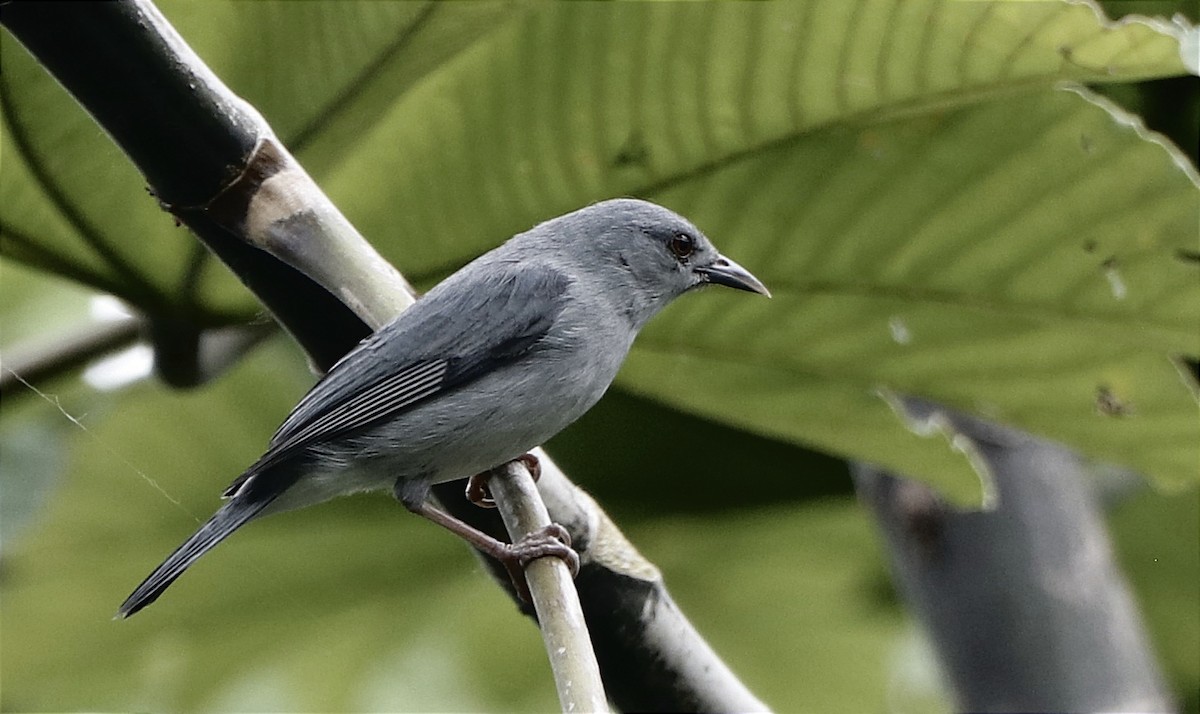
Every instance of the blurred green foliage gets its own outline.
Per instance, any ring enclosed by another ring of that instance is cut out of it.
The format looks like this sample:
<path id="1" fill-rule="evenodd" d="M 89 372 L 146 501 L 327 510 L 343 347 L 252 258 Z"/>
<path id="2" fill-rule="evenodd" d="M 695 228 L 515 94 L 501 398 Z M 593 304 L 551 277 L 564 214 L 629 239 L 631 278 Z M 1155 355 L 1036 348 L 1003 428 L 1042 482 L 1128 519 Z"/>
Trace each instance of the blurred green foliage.
<path id="1" fill-rule="evenodd" d="M 1195 484 L 1200 450 L 1195 388 L 1170 359 L 1200 355 L 1200 267 L 1179 257 L 1199 250 L 1197 172 L 1176 147 L 1143 131 L 1133 117 L 1086 90 L 1058 91 L 1059 81 L 1102 82 L 1132 112 L 1154 107 L 1152 84 L 1183 81 L 1176 35 L 1137 23 L 1106 30 L 1087 6 L 1053 3 L 833 2 L 690 4 L 163 3 L 163 10 L 223 80 L 256 105 L 347 214 L 390 259 L 423 287 L 518 229 L 591 200 L 624 193 L 646 196 L 685 212 L 778 294 L 770 304 L 704 294 L 672 308 L 646 332 L 612 394 L 549 448 L 663 570 L 674 597 L 763 700 L 783 711 L 917 710 L 939 695 L 893 597 L 868 523 L 849 498 L 843 462 L 802 448 L 875 461 L 926 477 L 958 501 L 978 500 L 980 485 L 943 439 L 915 439 L 878 393 L 916 393 L 1062 440 L 1094 456 L 1136 467 L 1165 485 Z M 351 499 L 257 523 L 209 556 L 160 603 L 127 623 L 108 621 L 121 597 L 215 506 L 218 491 L 255 456 L 310 379 L 296 350 L 279 339 L 200 393 L 174 393 L 149 383 L 107 394 L 66 379 L 46 387 L 52 398 L 6 400 L 0 431 L 3 611 L 0 709 L 435 710 L 552 709 L 555 701 L 536 634 L 458 545 L 380 498 Z M 146 197 L 138 173 L 10 36 L 0 33 L 1 339 L 5 347 L 59 321 L 47 311 L 83 302 L 59 282 L 26 275 L 18 260 L 154 309 L 215 325 L 254 319 L 258 306 L 223 268 L 208 259 L 192 283 L 196 244 Z M 1200 570 L 1195 495 L 1143 495 L 1115 512 L 1114 534 L 1172 681 L 1194 711 L 1200 672 Z M 1125 418 L 1098 413 L 1100 387 L 1133 409 Z"/>

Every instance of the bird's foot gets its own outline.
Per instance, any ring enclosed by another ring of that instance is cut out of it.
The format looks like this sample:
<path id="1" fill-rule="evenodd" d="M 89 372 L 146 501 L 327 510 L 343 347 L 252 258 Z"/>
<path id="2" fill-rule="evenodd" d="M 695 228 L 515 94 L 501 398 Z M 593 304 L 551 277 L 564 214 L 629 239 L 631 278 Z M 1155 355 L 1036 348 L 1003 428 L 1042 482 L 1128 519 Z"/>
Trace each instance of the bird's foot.
<path id="1" fill-rule="evenodd" d="M 540 461 L 537 456 L 531 453 L 527 453 L 515 459 L 524 465 L 529 472 L 534 482 L 540 481 L 541 471 Z"/>
<path id="2" fill-rule="evenodd" d="M 471 476 L 468 480 L 465 493 L 467 500 L 480 507 L 493 509 L 496 505 L 488 487 L 488 481 L 493 477 L 494 469 Z M 535 482 L 539 480 L 541 473 L 540 460 L 531 453 L 527 453 L 514 460 L 521 462 L 526 468 Z"/>
<path id="3" fill-rule="evenodd" d="M 525 571 L 528 564 L 540 558 L 550 556 L 559 558 L 564 561 L 574 579 L 578 574 L 580 565 L 579 555 L 571 548 L 571 538 L 569 532 L 560 524 L 552 523 L 543 528 L 528 534 L 515 543 L 507 546 L 507 555 L 500 558 L 505 567 L 518 594 L 526 602 L 532 602 Z"/>

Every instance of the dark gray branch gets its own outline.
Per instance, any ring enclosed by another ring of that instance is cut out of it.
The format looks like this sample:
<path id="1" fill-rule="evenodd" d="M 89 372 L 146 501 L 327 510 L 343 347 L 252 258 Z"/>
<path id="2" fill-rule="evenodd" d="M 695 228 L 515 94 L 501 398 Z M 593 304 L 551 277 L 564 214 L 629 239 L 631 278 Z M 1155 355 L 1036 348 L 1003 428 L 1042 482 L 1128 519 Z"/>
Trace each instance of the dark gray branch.
<path id="1" fill-rule="evenodd" d="M 207 70 L 177 34 L 160 24 L 156 15 L 131 2 L 96 2 L 60 3 L 12 2 L 0 9 L 3 23 L 41 62 L 68 89 L 142 171 L 162 199 L 183 205 L 199 205 L 211 199 L 214 187 L 224 186 L 240 173 L 240 166 L 258 142 L 258 121 L 240 101 L 212 89 Z"/>
<path id="2" fill-rule="evenodd" d="M 121 319 L 90 324 L 73 330 L 66 334 L 30 345 L 19 345 L 6 350 L 0 361 L 3 365 L 0 375 L 0 398 L 6 400 L 21 391 L 19 377 L 31 383 L 39 383 L 80 367 L 96 357 L 133 344 L 142 335 L 143 323 L 139 318 L 129 317 Z"/>
<path id="3" fill-rule="evenodd" d="M 1025 434 L 913 400 L 906 400 L 907 407 L 924 415 L 943 410 L 955 429 L 968 438 L 991 469 L 999 504 L 992 512 L 959 512 L 946 507 L 927 486 L 867 465 L 855 464 L 854 475 L 860 498 L 874 513 L 882 530 L 897 583 L 907 603 L 928 629 L 961 710 L 985 712 L 1040 711 L 1170 711 L 1173 705 L 1157 668 L 1134 601 L 1114 559 L 1100 508 L 1085 464 L 1073 452 Z"/>
<path id="4" fill-rule="evenodd" d="M 202 384 L 221 373 L 277 329 L 274 323 L 268 321 L 203 330 L 187 325 L 188 340 L 181 340 L 177 335 L 161 334 L 162 323 L 131 316 L 118 319 L 87 324 L 52 338 L 9 348 L 0 357 L 0 397 L 7 399 L 30 392 L 19 387 L 20 381 L 39 383 L 54 379 L 143 339 L 149 340 L 155 349 L 155 366 L 161 378 L 171 386 L 188 387 Z M 179 350 L 178 354 L 171 355 L 171 350 Z"/>
<path id="5" fill-rule="evenodd" d="M 160 15 L 138 2 L 13 2 L 0 4 L 0 23 L 19 40 L 101 125 L 142 171 L 156 197 L 177 213 L 208 204 L 241 175 L 257 145 L 271 132 L 257 112 L 227 90 Z M 365 322 L 306 275 L 246 242 L 204 212 L 192 212 L 180 219 L 254 291 L 319 366 L 327 368 L 370 331 Z"/>

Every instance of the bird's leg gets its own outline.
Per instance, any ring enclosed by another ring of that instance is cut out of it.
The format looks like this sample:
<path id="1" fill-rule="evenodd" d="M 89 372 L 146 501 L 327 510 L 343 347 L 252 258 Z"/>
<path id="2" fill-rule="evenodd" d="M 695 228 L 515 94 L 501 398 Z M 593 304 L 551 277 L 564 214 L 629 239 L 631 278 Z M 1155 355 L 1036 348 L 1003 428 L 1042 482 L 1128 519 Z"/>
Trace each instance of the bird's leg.
<path id="1" fill-rule="evenodd" d="M 553 523 L 537 531 L 527 534 L 514 544 L 504 543 L 437 508 L 427 503 L 428 486 L 398 481 L 394 489 L 395 496 L 409 511 L 425 518 L 451 531 L 480 551 L 498 560 L 506 569 L 517 593 L 526 602 L 532 602 L 525 576 L 524 567 L 534 560 L 547 556 L 559 557 L 567 564 L 573 578 L 579 572 L 579 556 L 571 547 L 571 539 L 568 531 L 560 525 Z"/>
<path id="2" fill-rule="evenodd" d="M 491 479 L 494 470 L 489 470 L 469 477 L 465 494 L 468 501 L 480 507 L 487 508 L 495 508 L 495 502 L 490 493 L 487 483 Z M 514 460 L 522 462 L 529 472 L 535 483 L 539 480 L 541 473 L 540 460 L 531 453 L 527 453 Z"/>
<path id="3" fill-rule="evenodd" d="M 572 540 L 567 530 L 559 524 L 552 523 L 542 529 L 528 534 L 513 545 L 499 541 L 426 502 L 421 502 L 409 510 L 451 531 L 482 552 L 498 560 L 506 569 L 517 593 L 526 602 L 532 602 L 523 567 L 534 560 L 547 556 L 558 557 L 566 563 L 573 577 L 579 573 L 579 556 L 570 546 Z"/>

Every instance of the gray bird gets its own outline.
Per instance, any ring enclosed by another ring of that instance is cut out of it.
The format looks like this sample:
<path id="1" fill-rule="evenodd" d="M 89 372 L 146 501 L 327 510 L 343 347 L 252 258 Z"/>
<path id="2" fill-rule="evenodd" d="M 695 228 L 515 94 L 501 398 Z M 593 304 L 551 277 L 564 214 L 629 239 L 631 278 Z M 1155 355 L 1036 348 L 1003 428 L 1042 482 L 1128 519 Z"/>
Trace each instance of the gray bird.
<path id="1" fill-rule="evenodd" d="M 499 542 L 427 503 L 431 484 L 477 475 L 521 457 L 572 423 L 599 400 L 615 377 L 638 331 L 673 299 L 697 287 L 715 284 L 770 295 L 752 274 L 719 253 L 695 226 L 670 210 L 638 199 L 617 199 L 598 203 L 540 224 L 469 263 L 347 354 L 304 396 L 271 439 L 268 450 L 224 492 L 224 505 L 171 555 L 121 604 L 118 616 L 130 616 L 153 601 L 195 561 L 245 523 L 260 516 L 317 504 L 336 496 L 365 491 L 390 490 L 405 507 L 449 529 L 506 564 L 520 587 L 514 565 L 546 553 L 575 558 L 564 529 L 557 526 L 515 546 Z"/>

